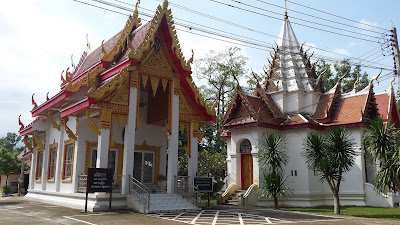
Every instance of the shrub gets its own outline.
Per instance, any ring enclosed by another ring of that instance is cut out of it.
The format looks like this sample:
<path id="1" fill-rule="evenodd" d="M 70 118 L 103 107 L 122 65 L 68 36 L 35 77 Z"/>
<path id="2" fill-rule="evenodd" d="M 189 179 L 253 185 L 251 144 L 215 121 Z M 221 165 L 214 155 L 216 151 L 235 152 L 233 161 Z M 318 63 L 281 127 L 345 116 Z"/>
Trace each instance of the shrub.
<path id="1" fill-rule="evenodd" d="M 11 189 L 10 186 L 8 186 L 4 185 L 2 188 L 2 194 L 10 194 L 11 193 Z"/>

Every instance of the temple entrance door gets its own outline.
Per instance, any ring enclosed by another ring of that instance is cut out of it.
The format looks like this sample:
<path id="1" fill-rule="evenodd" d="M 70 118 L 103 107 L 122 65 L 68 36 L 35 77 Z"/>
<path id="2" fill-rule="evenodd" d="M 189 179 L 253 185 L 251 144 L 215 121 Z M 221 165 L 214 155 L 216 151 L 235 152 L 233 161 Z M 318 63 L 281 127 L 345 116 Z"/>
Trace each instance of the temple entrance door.
<path id="1" fill-rule="evenodd" d="M 139 181 L 145 184 L 153 184 L 154 182 L 154 169 L 155 167 L 154 152 L 140 151 L 134 153 L 134 167 L 133 176 Z"/>
<path id="2" fill-rule="evenodd" d="M 241 184 L 242 182 L 241 189 L 243 190 L 247 190 L 253 183 L 253 162 L 252 155 L 250 154 L 241 154 Z"/>

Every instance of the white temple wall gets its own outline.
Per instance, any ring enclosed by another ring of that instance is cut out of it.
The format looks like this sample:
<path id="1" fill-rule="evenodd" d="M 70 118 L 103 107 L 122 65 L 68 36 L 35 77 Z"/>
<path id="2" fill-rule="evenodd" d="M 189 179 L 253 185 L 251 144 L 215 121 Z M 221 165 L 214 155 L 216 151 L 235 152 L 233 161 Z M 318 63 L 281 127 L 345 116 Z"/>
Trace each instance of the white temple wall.
<path id="1" fill-rule="evenodd" d="M 316 92 L 304 92 L 303 95 L 304 100 L 303 104 L 300 104 L 301 109 L 300 111 L 306 114 L 313 115 L 318 104 L 315 104 L 319 101 L 320 95 L 320 93 Z"/>
<path id="2" fill-rule="evenodd" d="M 236 175 L 231 175 L 232 183 L 236 183 L 238 189 L 242 188 L 241 187 L 241 163 L 240 144 L 242 140 L 248 139 L 252 145 L 253 163 L 253 183 L 255 179 L 258 183 L 259 170 L 255 171 L 255 164 L 258 168 L 258 159 L 254 157 L 254 153 L 258 153 L 258 139 L 259 133 L 258 129 L 246 128 L 245 129 L 235 130 L 231 130 L 231 151 L 232 163 L 236 162 L 236 168 L 232 168 L 232 170 L 236 169 Z"/>
<path id="3" fill-rule="evenodd" d="M 283 92 L 278 92 L 280 93 L 273 94 L 271 95 L 274 101 L 282 113 L 283 111 L 284 113 L 285 108 L 284 107 L 284 96 Z"/>
<path id="4" fill-rule="evenodd" d="M 299 97 L 299 93 L 297 92 L 293 92 L 289 93 L 285 93 L 284 96 L 284 104 L 283 109 L 284 109 L 283 113 L 298 112 L 301 98 Z"/>
<path id="5" fill-rule="evenodd" d="M 285 130 L 281 133 L 284 139 L 285 146 L 288 156 L 288 161 L 287 165 L 285 169 L 285 175 L 289 176 L 289 179 L 292 185 L 294 191 L 294 195 L 304 195 L 302 194 L 308 195 L 310 191 L 309 178 L 308 168 L 302 155 L 301 154 L 303 150 L 303 146 L 304 140 L 308 134 L 308 129 L 302 128 L 304 129 L 289 130 Z M 291 175 L 293 171 L 293 176 Z"/>
<path id="6" fill-rule="evenodd" d="M 77 172 L 73 170 L 72 171 L 72 177 L 71 181 L 63 181 L 61 178 L 60 192 L 65 193 L 74 193 L 74 185 L 73 181 L 72 181 L 77 174 Z M 77 125 L 76 121 L 76 117 L 68 116 L 69 119 L 66 125 L 67 125 L 74 134 L 76 133 L 76 129 Z M 74 163 L 73 168 L 75 167 L 77 158 L 76 159 L 77 147 L 76 149 L 77 144 L 75 141 L 74 152 Z M 62 175 L 62 170 L 64 159 L 65 144 L 62 145 L 64 145 L 64 149 L 62 153 L 64 155 L 60 156 L 62 157 L 61 165 L 61 173 Z M 70 140 L 70 139 L 66 133 L 64 136 L 64 143 Z"/>

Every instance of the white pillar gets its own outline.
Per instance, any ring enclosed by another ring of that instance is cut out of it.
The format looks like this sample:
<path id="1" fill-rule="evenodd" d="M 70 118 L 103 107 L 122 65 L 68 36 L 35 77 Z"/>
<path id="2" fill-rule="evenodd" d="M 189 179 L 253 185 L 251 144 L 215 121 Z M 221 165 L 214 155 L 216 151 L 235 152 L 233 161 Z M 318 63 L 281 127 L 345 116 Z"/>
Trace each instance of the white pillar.
<path id="1" fill-rule="evenodd" d="M 106 109 L 101 109 L 100 112 L 99 124 L 100 134 L 98 137 L 97 155 L 96 168 L 107 168 L 108 166 L 108 158 L 110 142 L 110 133 L 112 114 L 112 110 Z"/>
<path id="2" fill-rule="evenodd" d="M 42 190 L 46 190 L 47 180 L 48 169 L 49 149 L 49 139 L 50 133 L 48 132 L 46 133 L 49 135 L 45 135 L 45 142 L 44 140 L 45 145 L 45 149 L 43 153 L 43 163 L 41 184 L 41 188 Z"/>
<path id="3" fill-rule="evenodd" d="M 107 168 L 108 166 L 108 158 L 110 133 L 110 129 L 100 129 L 101 134 L 98 137 L 97 155 L 96 168 Z"/>
<path id="4" fill-rule="evenodd" d="M 172 108 L 171 135 L 169 136 L 168 153 L 168 161 L 167 184 L 167 193 L 175 193 L 175 177 L 178 173 L 178 151 L 179 129 L 179 92 L 175 94 L 175 89 L 180 88 L 175 86 L 180 84 L 176 81 L 172 84 L 174 84 L 174 94 L 172 94 L 172 105 L 171 103 Z"/>
<path id="5" fill-rule="evenodd" d="M 125 127 L 124 146 L 123 162 L 122 177 L 122 187 L 121 194 L 129 194 L 129 188 L 130 176 L 133 176 L 134 157 L 135 135 L 136 122 L 137 102 L 137 92 L 138 92 L 137 88 L 130 87 L 129 98 L 129 110 L 128 114 L 127 123 Z"/>
<path id="6" fill-rule="evenodd" d="M 191 147 L 190 145 L 191 151 L 191 157 L 188 158 L 188 168 L 189 184 L 192 185 L 193 185 L 194 178 L 196 175 L 198 167 L 198 138 L 193 134 L 197 134 L 198 131 L 196 131 L 192 130 L 196 127 L 198 128 L 198 126 L 193 126 L 194 122 L 191 122 L 191 130 L 190 128 L 191 136 Z"/>
<path id="7" fill-rule="evenodd" d="M 57 153 L 56 172 L 55 177 L 56 191 L 59 192 L 61 183 L 61 172 L 63 164 L 62 164 L 64 148 L 64 143 L 65 127 L 63 122 L 60 122 L 60 128 L 58 144 Z"/>
<path id="8" fill-rule="evenodd" d="M 75 141 L 74 153 L 73 172 L 72 180 L 73 188 L 73 192 L 76 193 L 78 192 L 79 175 L 81 175 L 85 167 L 85 156 L 86 152 L 85 145 L 85 141 L 83 137 L 79 136 L 79 132 L 78 131 L 77 140 L 78 141 Z M 78 130 L 80 129 L 79 124 L 79 120 L 76 120 L 76 126 Z"/>
<path id="9" fill-rule="evenodd" d="M 37 154 L 37 147 L 33 148 L 33 149 L 31 161 L 30 171 L 29 178 L 30 179 L 29 184 L 29 189 L 34 189 L 36 177 L 36 172 Z"/>

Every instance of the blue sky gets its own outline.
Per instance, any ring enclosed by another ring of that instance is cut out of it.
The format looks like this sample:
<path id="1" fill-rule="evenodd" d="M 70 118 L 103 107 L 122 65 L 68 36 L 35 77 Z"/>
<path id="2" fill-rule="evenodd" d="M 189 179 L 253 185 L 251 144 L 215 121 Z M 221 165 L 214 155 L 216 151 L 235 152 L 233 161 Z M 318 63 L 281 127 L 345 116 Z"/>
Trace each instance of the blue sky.
<path id="1" fill-rule="evenodd" d="M 56 94 L 59 90 L 61 72 L 71 65 L 71 54 L 76 65 L 83 51 L 86 50 L 86 33 L 93 50 L 100 45 L 101 41 L 110 37 L 124 27 L 127 17 L 69 0 L 25 0 L 21 1 L 4 1 L 0 10 L 0 74 L 1 78 L 0 89 L 0 136 L 4 136 L 7 132 L 18 132 L 18 115 L 22 115 L 21 119 L 27 126 L 33 119 L 29 111 L 32 109 L 31 96 L 35 92 L 35 100 L 39 105 L 45 101 L 47 91 L 50 97 Z M 365 58 L 371 55 L 368 59 L 374 62 L 362 62 L 362 64 L 375 67 L 393 68 L 392 57 L 380 57 L 379 44 L 351 38 L 301 26 L 295 23 L 307 24 L 295 18 L 321 23 L 360 33 L 356 34 L 312 24 L 307 25 L 372 40 L 378 40 L 364 35 L 378 36 L 385 30 L 372 28 L 366 24 L 383 28 L 388 30 L 395 26 L 400 30 L 400 17 L 396 17 L 400 8 L 400 1 L 392 0 L 338 0 L 334 1 L 308 0 L 297 1 L 291 0 L 304 5 L 357 21 L 358 23 L 338 18 L 288 2 L 289 19 L 300 43 L 330 51 L 325 52 L 312 48 L 310 52 L 315 51 L 317 55 L 334 58 L 338 60 L 348 57 Z M 278 13 L 279 15 L 246 6 L 230 0 L 215 0 L 278 18 L 276 19 L 251 13 L 223 5 L 214 1 L 208 0 L 191 1 L 187 0 L 172 0 L 170 4 L 175 21 L 185 23 L 181 19 L 202 25 L 202 29 L 214 28 L 225 34 L 232 33 L 237 37 L 253 38 L 258 43 L 274 43 L 279 33 L 282 22 L 284 10 L 269 4 L 284 6 L 284 0 L 263 0 L 266 4 L 258 0 L 246 0 L 246 4 Z M 202 37 L 181 31 L 177 31 L 185 57 L 190 57 L 192 48 L 195 53 L 195 59 L 203 57 L 210 50 L 220 51 L 235 44 Z M 260 73 L 264 65 L 268 63 L 269 52 L 246 47 L 247 43 L 237 42 L 237 46 L 242 47 L 242 54 L 249 58 L 248 68 Z M 259 31 L 257 33 L 218 22 L 181 9 L 174 4 L 188 8 Z M 139 12 L 143 22 L 149 18 L 140 13 L 153 14 L 160 1 L 152 0 L 141 0 Z M 390 79 L 384 79 L 375 85 L 375 92 L 384 92 L 388 87 Z M 108 2 L 132 8 L 136 1 L 120 0 L 107 0 Z M 349 25 L 347 26 L 328 22 L 294 12 L 293 10 Z M 111 7 L 91 0 L 81 0 L 81 1 L 111 9 Z M 378 73 L 380 69 L 365 69 L 371 78 Z M 194 24 L 192 30 L 176 26 L 179 29 L 196 32 Z M 130 12 L 114 9 L 126 14 Z M 358 63 L 361 61 L 353 59 L 352 62 Z M 374 49 L 370 54 L 362 55 Z M 383 75 L 390 72 L 384 70 Z M 223 40 L 224 38 L 212 36 Z"/>

